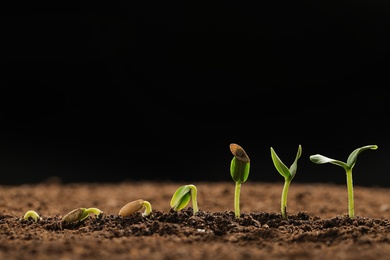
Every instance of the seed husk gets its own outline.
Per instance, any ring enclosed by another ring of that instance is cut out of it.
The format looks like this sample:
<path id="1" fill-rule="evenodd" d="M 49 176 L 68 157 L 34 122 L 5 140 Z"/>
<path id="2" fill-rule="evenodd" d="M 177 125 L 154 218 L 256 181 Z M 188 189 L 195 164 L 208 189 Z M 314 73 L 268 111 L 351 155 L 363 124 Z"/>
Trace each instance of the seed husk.
<path id="1" fill-rule="evenodd" d="M 76 209 L 75 209 L 66 214 L 62 219 L 62 222 L 66 223 L 70 223 L 78 221 L 82 218 L 85 212 L 85 208 L 78 208 Z"/>
<path id="2" fill-rule="evenodd" d="M 144 200 L 140 199 L 133 201 L 128 203 L 120 209 L 119 214 L 120 215 L 124 217 L 131 215 L 140 210 L 144 207 Z"/>

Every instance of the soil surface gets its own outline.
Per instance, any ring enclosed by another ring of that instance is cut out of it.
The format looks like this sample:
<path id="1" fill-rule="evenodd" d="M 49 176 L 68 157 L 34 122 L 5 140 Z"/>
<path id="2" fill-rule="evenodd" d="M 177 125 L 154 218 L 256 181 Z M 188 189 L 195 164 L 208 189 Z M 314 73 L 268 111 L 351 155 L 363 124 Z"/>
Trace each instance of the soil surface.
<path id="1" fill-rule="evenodd" d="M 377 187 L 354 187 L 355 201 L 355 215 L 353 219 L 348 217 L 347 187 L 343 185 L 291 183 L 287 204 L 288 220 L 282 219 L 280 212 L 280 199 L 283 183 L 258 183 L 249 181 L 241 185 L 241 218 L 234 217 L 234 182 L 193 183 L 155 182 L 93 183 L 80 183 L 64 184 L 57 182 L 0 187 L 0 259 L 149 259 L 214 259 L 384 259 L 389 257 L 390 249 L 390 189 Z M 191 201 L 183 210 L 176 212 L 169 207 L 173 193 L 181 186 L 186 184 L 194 184 L 198 190 L 198 203 L 199 211 L 194 215 Z M 104 217 L 100 218 L 92 214 L 83 221 L 67 224 L 62 222 L 62 217 L 72 210 L 81 207 L 94 207 L 104 211 Z M 142 216 L 143 209 L 127 217 L 120 216 L 119 211 L 126 203 L 138 199 L 148 200 L 153 207 L 150 216 Z M 42 218 L 36 222 L 22 219 L 27 210 L 35 210 Z"/>

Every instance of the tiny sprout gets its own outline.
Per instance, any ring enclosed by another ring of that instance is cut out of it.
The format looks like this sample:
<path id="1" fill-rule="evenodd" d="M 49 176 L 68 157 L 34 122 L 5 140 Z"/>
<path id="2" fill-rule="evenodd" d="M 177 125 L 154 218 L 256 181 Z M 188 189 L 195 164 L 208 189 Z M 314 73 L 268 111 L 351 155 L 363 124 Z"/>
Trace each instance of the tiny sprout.
<path id="1" fill-rule="evenodd" d="M 41 218 L 38 213 L 32 210 L 30 210 L 26 212 L 23 218 L 25 220 L 33 219 L 34 222 L 36 222 L 41 219 Z"/>
<path id="2" fill-rule="evenodd" d="M 347 182 L 348 200 L 348 210 L 350 219 L 355 217 L 354 208 L 354 200 L 353 185 L 352 170 L 357 160 L 357 156 L 362 152 L 369 149 L 375 150 L 379 147 L 376 145 L 368 145 L 356 149 L 350 154 L 348 158 L 346 163 L 338 160 L 333 159 L 323 156 L 319 154 L 313 155 L 310 156 L 310 160 L 315 163 L 318 164 L 330 163 L 341 167 L 345 169 Z"/>
<path id="3" fill-rule="evenodd" d="M 231 161 L 230 170 L 231 175 L 236 184 L 235 185 L 234 201 L 235 217 L 238 218 L 240 217 L 240 198 L 241 184 L 247 180 L 249 174 L 250 166 L 250 160 L 244 149 L 240 146 L 236 144 L 232 143 L 230 146 L 230 150 L 234 156 Z"/>
<path id="4" fill-rule="evenodd" d="M 62 218 L 62 222 L 65 223 L 71 223 L 85 220 L 91 213 L 97 216 L 102 216 L 103 213 L 104 212 L 97 208 L 78 208 L 73 210 L 68 213 Z"/>
<path id="5" fill-rule="evenodd" d="M 145 208 L 145 210 L 142 214 L 142 216 L 147 216 L 151 213 L 152 209 L 152 208 L 151 204 L 147 201 L 141 200 L 143 199 L 139 199 L 128 203 L 120 209 L 119 214 L 120 215 L 124 217 L 128 216 L 135 213 L 143 208 Z"/>
<path id="6" fill-rule="evenodd" d="M 195 185 L 189 184 L 191 185 L 184 185 L 177 189 L 172 198 L 170 203 L 170 207 L 175 211 L 179 211 L 183 209 L 189 202 L 192 196 L 193 214 L 194 215 L 198 212 L 197 197 L 197 189 Z"/>
<path id="7" fill-rule="evenodd" d="M 291 182 L 295 175 L 297 171 L 297 164 L 298 160 L 301 156 L 302 152 L 302 148 L 299 144 L 297 153 L 293 163 L 289 168 L 283 163 L 277 155 L 273 148 L 271 146 L 271 157 L 273 161 L 275 167 L 279 173 L 283 176 L 285 180 L 282 193 L 281 200 L 281 214 L 283 219 L 287 219 L 287 196 Z"/>

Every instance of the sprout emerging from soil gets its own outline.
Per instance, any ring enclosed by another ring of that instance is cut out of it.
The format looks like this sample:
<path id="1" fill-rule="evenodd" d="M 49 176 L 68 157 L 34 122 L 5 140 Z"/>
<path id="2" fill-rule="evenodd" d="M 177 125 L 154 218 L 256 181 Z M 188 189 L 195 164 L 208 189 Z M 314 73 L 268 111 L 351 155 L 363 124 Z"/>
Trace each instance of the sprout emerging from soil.
<path id="1" fill-rule="evenodd" d="M 287 219 L 287 197 L 289 189 L 291 182 L 295 175 L 297 171 L 297 164 L 298 160 L 301 156 L 302 152 L 302 148 L 300 144 L 294 161 L 292 165 L 288 169 L 287 167 L 280 159 L 277 155 L 273 148 L 271 146 L 271 157 L 273 161 L 275 167 L 279 173 L 283 176 L 285 180 L 282 192 L 281 199 L 281 214 L 283 219 Z"/>
<path id="2" fill-rule="evenodd" d="M 340 166 L 345 169 L 347 182 L 348 198 L 348 207 L 349 217 L 353 219 L 355 215 L 354 210 L 354 200 L 353 185 L 352 170 L 357 160 L 357 156 L 362 152 L 369 149 L 374 150 L 375 150 L 379 147 L 376 145 L 368 145 L 360 148 L 355 149 L 349 156 L 346 163 L 338 160 L 333 159 L 323 156 L 319 154 L 313 155 L 310 156 L 310 160 L 315 163 L 318 164 L 330 163 L 336 165 Z"/>
<path id="3" fill-rule="evenodd" d="M 103 216 L 103 211 L 97 208 L 78 208 L 76 209 L 75 209 L 66 214 L 62 219 L 62 223 L 68 224 L 76 222 L 85 220 L 90 214 L 94 214 L 95 216 L 99 217 Z"/>
<path id="4" fill-rule="evenodd" d="M 249 174 L 250 168 L 250 160 L 244 149 L 240 146 L 234 143 L 230 144 L 230 150 L 234 156 L 231 161 L 230 172 L 232 177 L 235 182 L 234 205 L 235 217 L 240 219 L 240 200 L 241 184 L 247 180 Z"/>
<path id="5" fill-rule="evenodd" d="M 142 216 L 147 216 L 151 213 L 152 209 L 150 202 L 140 199 L 137 200 L 133 201 L 128 203 L 120 209 L 119 214 L 120 215 L 124 217 L 131 215 L 140 210 L 143 208 L 146 210 L 142 213 Z"/>
<path id="6" fill-rule="evenodd" d="M 192 197 L 193 213 L 194 216 L 198 211 L 197 198 L 197 189 L 195 185 L 191 184 L 187 185 L 184 185 L 177 189 L 172 198 L 170 202 L 170 207 L 175 211 L 179 211 L 183 209 L 189 202 Z"/>
<path id="7" fill-rule="evenodd" d="M 26 220 L 32 219 L 35 223 L 36 222 L 41 219 L 41 218 L 37 212 L 33 210 L 28 210 L 30 211 L 27 211 L 24 215 L 23 219 Z"/>

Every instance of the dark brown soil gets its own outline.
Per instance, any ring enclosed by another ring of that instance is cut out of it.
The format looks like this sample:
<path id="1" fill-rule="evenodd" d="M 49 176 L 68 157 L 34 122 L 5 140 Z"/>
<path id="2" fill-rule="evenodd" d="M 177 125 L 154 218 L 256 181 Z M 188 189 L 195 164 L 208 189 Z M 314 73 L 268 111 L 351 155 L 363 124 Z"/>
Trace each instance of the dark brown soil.
<path id="1" fill-rule="evenodd" d="M 170 199 L 178 187 L 187 183 L 161 182 L 142 182 L 110 184 L 72 184 L 48 183 L 0 187 L 0 259 L 156 259 L 298 259 L 386 259 L 390 253 L 390 189 L 375 187 L 355 187 L 355 209 L 356 217 L 352 219 L 347 216 L 347 190 L 345 185 L 321 184 L 306 184 L 292 183 L 288 197 L 288 220 L 282 220 L 280 212 L 280 197 L 283 183 L 257 183 L 248 181 L 242 185 L 241 196 L 241 215 L 238 219 L 234 217 L 233 206 L 234 182 L 192 183 L 197 186 L 199 211 L 194 217 L 191 202 L 186 208 L 179 212 L 172 211 L 169 206 Z M 61 218 L 72 210 L 81 207 L 96 207 L 104 211 L 105 218 L 96 218 L 92 215 L 83 222 L 66 225 L 61 225 Z M 153 211 L 149 216 L 144 217 L 138 212 L 128 217 L 122 217 L 117 214 L 126 203 L 137 199 L 143 199 L 152 203 Z M 43 218 L 37 222 L 22 220 L 23 214 L 29 210 L 36 210 Z"/>

